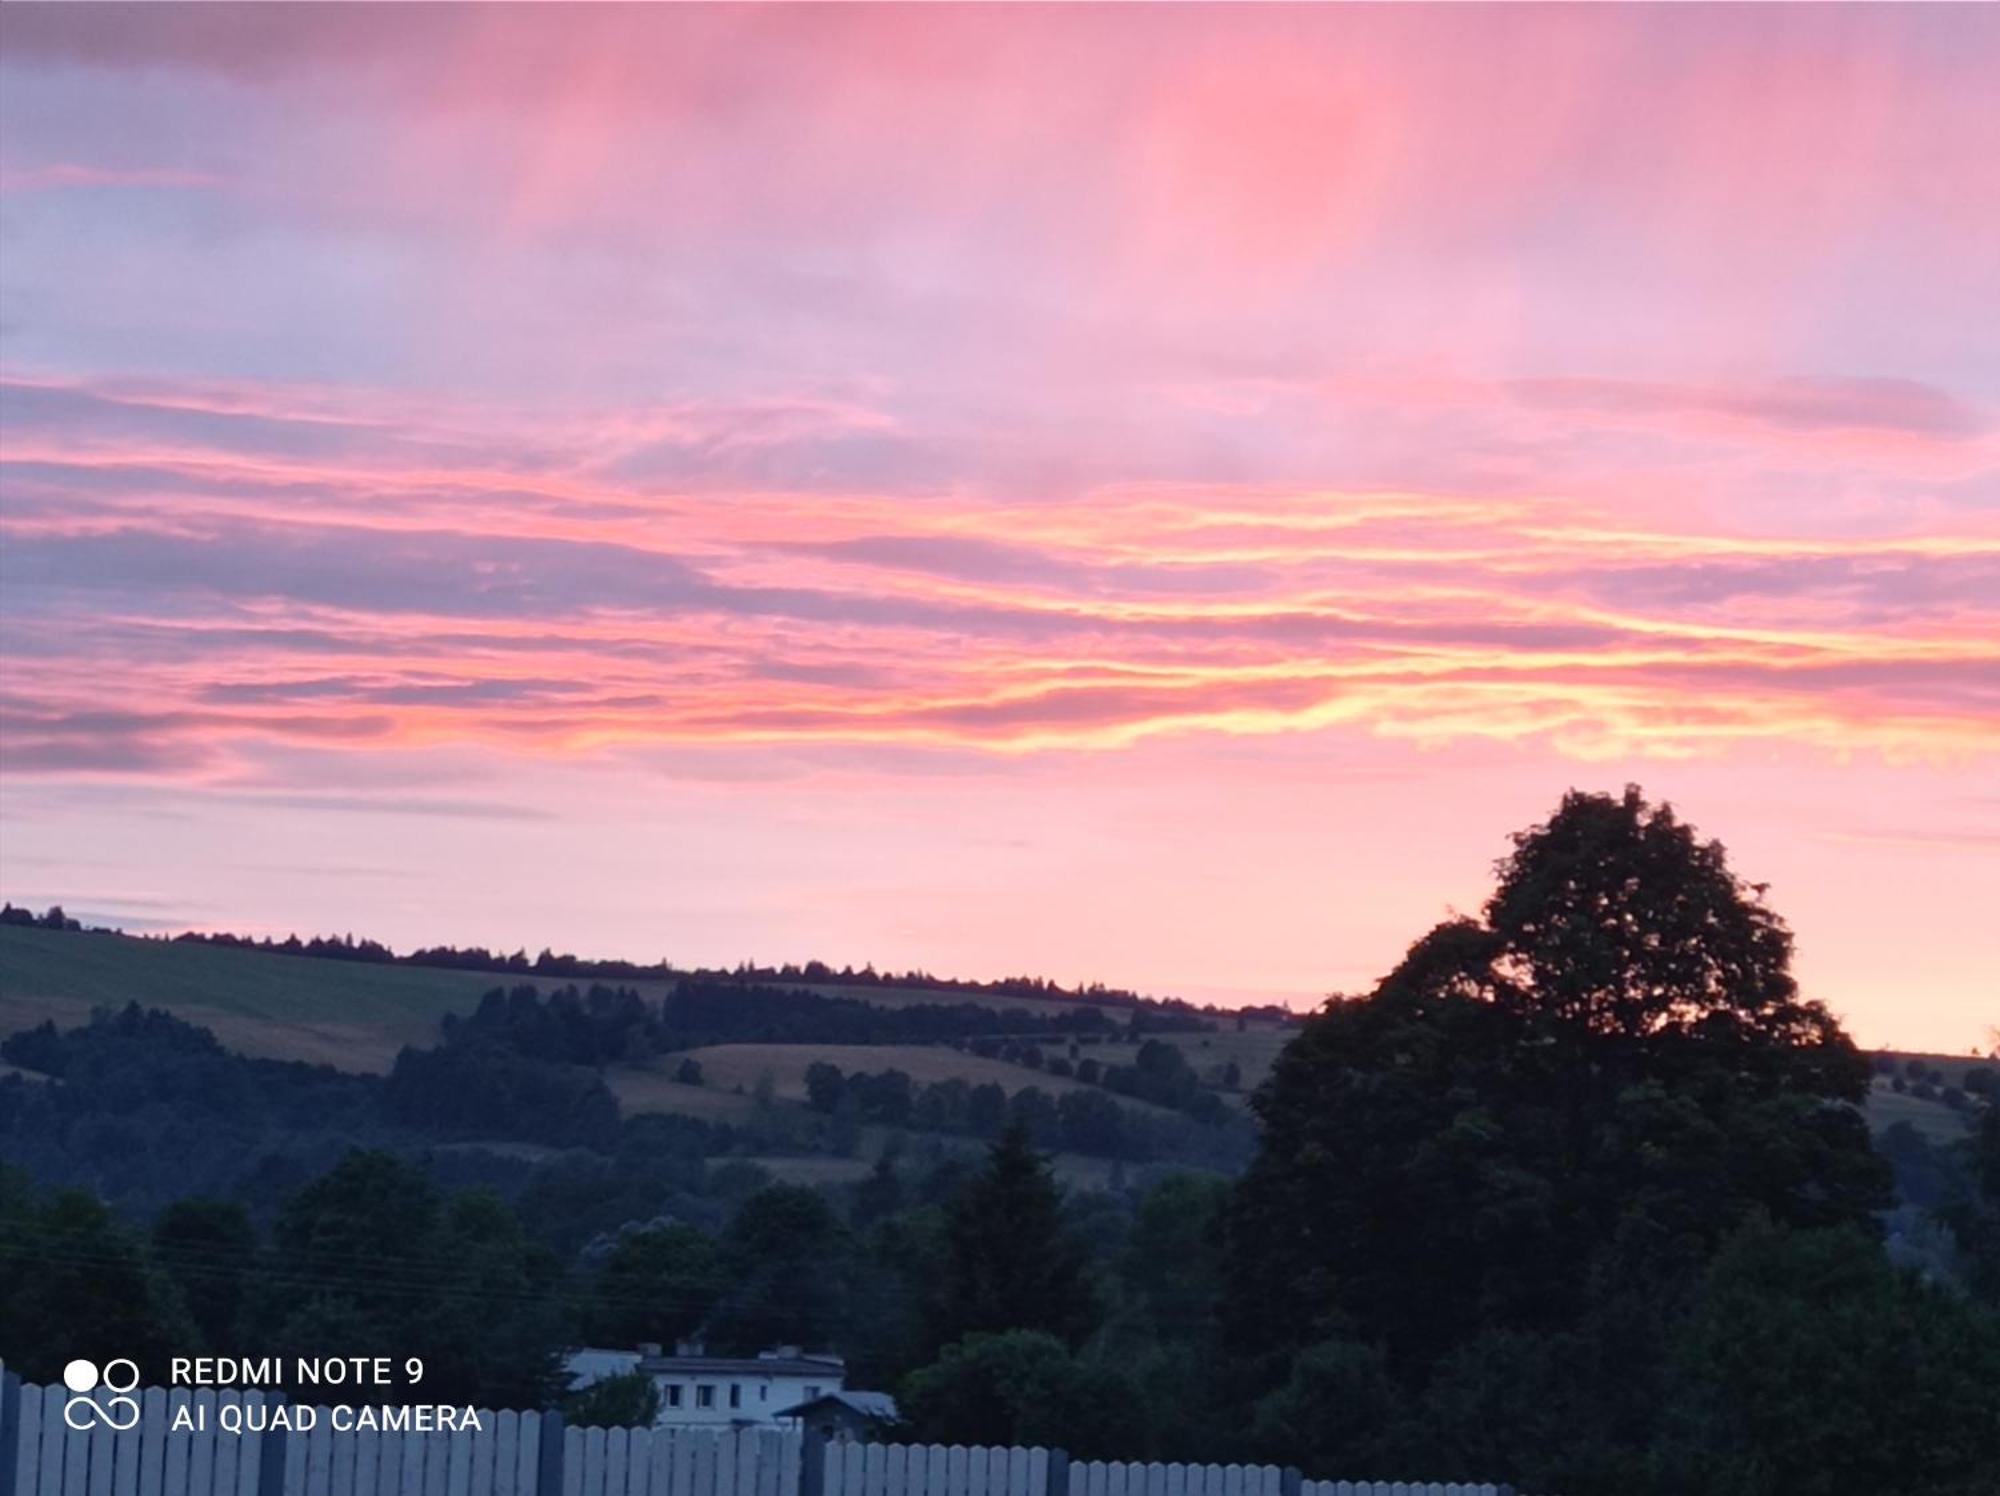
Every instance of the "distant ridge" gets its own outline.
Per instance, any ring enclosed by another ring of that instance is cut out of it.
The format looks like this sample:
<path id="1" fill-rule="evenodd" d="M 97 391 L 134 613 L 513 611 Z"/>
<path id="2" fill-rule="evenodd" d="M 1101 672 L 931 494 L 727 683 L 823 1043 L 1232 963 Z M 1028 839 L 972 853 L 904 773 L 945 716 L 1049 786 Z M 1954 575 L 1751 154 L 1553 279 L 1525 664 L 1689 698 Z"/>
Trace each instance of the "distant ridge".
<path id="1" fill-rule="evenodd" d="M 1211 1016 L 1244 1014 L 1284 1021 L 1294 1016 L 1278 1005 L 1225 1009 L 1215 1004 L 1197 1005 L 1178 998 L 1156 998 L 1094 982 L 1068 987 L 1041 977 L 1019 976 L 986 980 L 939 977 L 915 968 L 904 972 L 879 971 L 872 965 L 835 967 L 816 960 L 772 966 L 745 961 L 732 968 L 679 967 L 668 961 L 646 964 L 615 958 L 585 958 L 544 948 L 531 959 L 523 947 L 508 955 L 477 946 L 428 945 L 400 955 L 384 942 L 354 935 L 258 938 L 226 932 L 187 932 L 172 936 L 131 935 L 115 928 L 93 927 L 88 933 L 111 934 L 157 944 L 203 945 L 269 954 L 371 964 L 563 980 L 578 979 L 657 982 L 693 980 L 767 986 L 826 987 L 948 993 L 976 997 L 1026 999 L 1043 1002 L 1069 1002 Z M 56 905 L 41 915 L 9 903 L 0 906 L 0 925 L 82 932 L 86 928 Z"/>

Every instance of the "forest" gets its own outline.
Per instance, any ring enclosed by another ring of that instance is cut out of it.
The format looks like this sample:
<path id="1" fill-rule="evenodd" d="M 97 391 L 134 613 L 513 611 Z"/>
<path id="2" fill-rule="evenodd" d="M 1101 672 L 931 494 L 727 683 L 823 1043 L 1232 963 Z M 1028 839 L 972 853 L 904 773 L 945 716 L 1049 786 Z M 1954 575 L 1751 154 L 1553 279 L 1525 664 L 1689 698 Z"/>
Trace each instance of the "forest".
<path id="1" fill-rule="evenodd" d="M 1159 1174 L 1120 1188 L 1062 1188 L 1024 1118 L 1007 1117 L 978 1154 L 923 1157 L 888 1144 L 858 1182 L 820 1188 L 773 1182 L 721 1151 L 727 1135 L 684 1119 L 606 1115 L 589 1094 L 505 1093 L 551 1135 L 572 1128 L 593 1142 L 506 1178 L 436 1137 L 496 1124 L 436 1095 L 512 1085 L 518 1049 L 454 1035 L 400 1083 L 229 1058 L 211 1037 L 140 1009 L 10 1040 L 7 1059 L 52 1078 L 0 1084 L 9 1170 L 0 1179 L 0 1353 L 32 1373 L 79 1335 L 134 1348 L 136 1356 L 343 1347 L 428 1360 L 443 1399 L 522 1407 L 558 1402 L 564 1348 L 700 1336 L 717 1351 L 790 1343 L 842 1351 L 855 1385 L 895 1390 L 915 1435 L 954 1442 L 1051 1443 L 1082 1457 L 1276 1461 L 1339 1479 L 1493 1480 L 1574 1496 L 1972 1496 L 1993 1491 L 2000 1416 L 2000 1119 L 1983 1083 L 1965 1095 L 1963 1140 L 1936 1144 L 1905 1128 L 1874 1145 L 1858 1108 L 1873 1068 L 1829 1012 L 1797 991 L 1786 925 L 1684 821 L 1634 792 L 1568 796 L 1547 822 L 1521 832 L 1482 911 L 1430 930 L 1370 992 L 1333 998 L 1306 1023 L 1251 1101 L 1259 1132 L 1245 1170 Z M 199 1145 L 203 1127 L 224 1127 L 250 1172 L 155 1199 L 123 1172 L 126 1149 Z M 929 1088 L 828 1066 L 808 1080 L 816 1115 L 882 1118 L 922 1107 Z M 255 1161 L 304 1114 L 324 1125 L 315 1145 L 262 1177 Z M 501 997 L 499 1007 L 541 1023 L 548 1004 Z M 172 1057 L 157 1076 L 132 1067 L 140 1049 Z"/>

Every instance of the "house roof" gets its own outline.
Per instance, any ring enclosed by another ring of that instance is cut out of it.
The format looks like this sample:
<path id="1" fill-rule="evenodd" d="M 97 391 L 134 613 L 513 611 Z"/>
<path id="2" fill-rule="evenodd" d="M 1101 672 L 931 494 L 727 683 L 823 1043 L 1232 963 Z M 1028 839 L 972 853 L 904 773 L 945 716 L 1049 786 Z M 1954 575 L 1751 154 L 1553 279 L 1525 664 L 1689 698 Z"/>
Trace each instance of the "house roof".
<path id="1" fill-rule="evenodd" d="M 830 1392 L 792 1407 L 780 1410 L 773 1417 L 800 1417 L 829 1404 L 839 1405 L 863 1418 L 892 1423 L 900 1421 L 900 1412 L 892 1395 L 882 1392 L 857 1390 Z"/>
<path id="2" fill-rule="evenodd" d="M 759 1356 L 740 1358 L 701 1356 L 664 1355 L 641 1358 L 637 1368 L 650 1375 L 820 1377 L 837 1381 L 845 1375 L 845 1363 L 832 1358 Z"/>

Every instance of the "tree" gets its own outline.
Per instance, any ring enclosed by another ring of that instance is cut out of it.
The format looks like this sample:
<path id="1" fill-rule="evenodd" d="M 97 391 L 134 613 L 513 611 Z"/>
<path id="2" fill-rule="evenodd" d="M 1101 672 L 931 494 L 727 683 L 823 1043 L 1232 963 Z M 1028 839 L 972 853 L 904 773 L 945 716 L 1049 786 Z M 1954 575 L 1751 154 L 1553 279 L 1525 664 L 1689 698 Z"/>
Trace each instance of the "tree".
<path id="1" fill-rule="evenodd" d="M 822 1349 L 836 1342 L 844 1320 L 850 1248 L 847 1232 L 824 1197 L 806 1186 L 780 1184 L 764 1188 L 743 1201 L 722 1239 L 731 1287 L 716 1306 L 710 1325 L 710 1340 L 719 1346 L 746 1353 L 784 1342 Z"/>
<path id="2" fill-rule="evenodd" d="M 551 1253 L 529 1246 L 512 1211 L 496 1194 L 481 1190 L 456 1194 L 446 1201 L 431 1250 L 441 1265 L 436 1297 L 415 1320 L 426 1344 L 426 1386 L 435 1381 L 440 1396 L 452 1390 L 467 1404 L 482 1407 L 538 1408 L 547 1405 L 564 1384 L 560 1354 L 568 1331 L 560 1305 L 561 1267 Z"/>
<path id="3" fill-rule="evenodd" d="M 257 1234 L 244 1207 L 234 1202 L 200 1198 L 177 1201 L 156 1219 L 151 1236 L 151 1254 L 158 1267 L 177 1284 L 200 1333 L 203 1347 L 212 1354 L 224 1354 L 247 1342 L 245 1308 L 258 1254 Z"/>
<path id="4" fill-rule="evenodd" d="M 604 1378 L 565 1398 L 562 1404 L 565 1421 L 574 1427 L 625 1428 L 647 1428 L 653 1425 L 660 1411 L 660 1391 L 654 1380 L 643 1372 L 636 1371 Z"/>
<path id="5" fill-rule="evenodd" d="M 1696 1303 L 1674 1334 L 1665 1424 L 1654 1459 L 1660 1491 L 1700 1491 L 1718 1496 L 1843 1496 L 1849 1492 L 1897 1492 L 1901 1496 L 1967 1496 L 1990 1489 L 2000 1437 L 2000 1321 L 1964 1300 L 1888 1265 L 1875 1241 L 1856 1231 L 1782 1232 L 1755 1226 L 1731 1241 L 1709 1270 Z"/>
<path id="6" fill-rule="evenodd" d="M 1161 1181 L 1142 1200 L 1119 1262 L 1120 1277 L 1131 1290 L 1136 1312 L 1153 1334 L 1168 1341 L 1202 1340 L 1210 1331 L 1221 1287 L 1217 1226 L 1230 1198 L 1227 1182 L 1211 1176 L 1177 1173 Z"/>
<path id="7" fill-rule="evenodd" d="M 936 1344 L 945 1344 L 969 1334 L 1028 1329 L 1043 1330 L 1072 1346 L 1081 1343 L 1098 1321 L 1098 1307 L 1083 1248 L 1063 1226 L 1060 1194 L 1045 1160 L 1032 1146 L 1024 1127 L 1009 1127 L 990 1149 L 986 1168 L 970 1180 L 948 1206 L 943 1294 L 934 1331 Z"/>
<path id="8" fill-rule="evenodd" d="M 647 1342 L 669 1343 L 693 1336 L 704 1324 L 730 1282 L 721 1249 L 713 1238 L 692 1226 L 666 1222 L 621 1234 L 587 1292 L 584 1330 L 594 1344 L 632 1346 Z"/>
<path id="9" fill-rule="evenodd" d="M 93 1198 L 77 1190 L 41 1197 L 23 1173 L 0 1165 L 0 1341 L 10 1367 L 32 1381 L 56 1382 L 69 1359 L 80 1355 L 101 1361 L 114 1355 L 131 1359 L 152 1379 L 163 1378 L 168 1356 L 186 1353 L 197 1332 L 173 1284 L 151 1266 L 140 1241 Z"/>
<path id="10" fill-rule="evenodd" d="M 1477 1333 L 1563 1333 L 1581 1323 L 1600 1277 L 1647 1282 L 1664 1295 L 1687 1282 L 1728 1236 L 1755 1217 L 1783 1226 L 1873 1228 L 1872 1211 L 1887 1203 L 1886 1176 L 1854 1106 L 1868 1087 L 1868 1064 L 1821 1006 L 1801 999 L 1789 972 L 1791 940 L 1781 920 L 1729 870 L 1723 850 L 1632 789 L 1621 798 L 1571 793 L 1550 822 L 1519 835 L 1481 920 L 1455 919 L 1424 936 L 1367 998 L 1330 1000 L 1282 1054 L 1255 1102 L 1265 1136 L 1228 1214 L 1224 1260 L 1230 1339 L 1277 1381 L 1298 1348 L 1336 1338 L 1383 1349 L 1391 1375 L 1414 1393 L 1450 1352 Z"/>
<path id="11" fill-rule="evenodd" d="M 1371 1472 L 1404 1474 L 1386 1458 L 1404 1398 L 1387 1373 L 1380 1351 L 1351 1342 L 1332 1340 L 1309 1347 L 1292 1361 L 1286 1381 L 1257 1403 L 1252 1416 L 1252 1448 L 1260 1455 L 1326 1469 L 1339 1468 L 1359 1477 Z"/>
<path id="12" fill-rule="evenodd" d="M 1963 1180 L 1944 1203 L 1939 1213 L 1957 1241 L 1963 1274 L 1969 1289 L 1990 1305 L 2000 1308 L 2000 1106 L 1989 1105 L 1982 1110 L 1972 1136 L 1955 1146 L 1962 1160 Z"/>
<path id="13" fill-rule="evenodd" d="M 288 1357 L 324 1355 L 326 1345 L 352 1346 L 350 1354 L 424 1358 L 426 1392 L 438 1401 L 468 1405 L 536 1407 L 553 1391 L 563 1330 L 559 1312 L 559 1270 L 551 1257 L 527 1243 L 511 1210 L 492 1194 L 476 1192 L 446 1200 L 415 1166 L 384 1152 L 355 1151 L 283 1205 L 274 1228 L 272 1253 L 256 1297 L 274 1349 Z"/>
<path id="14" fill-rule="evenodd" d="M 846 1079 L 839 1067 L 824 1061 L 815 1061 L 807 1067 L 804 1078 L 809 1104 L 815 1110 L 828 1113 L 835 1111 L 846 1091 Z"/>
<path id="15" fill-rule="evenodd" d="M 938 1361 L 911 1374 L 903 1385 L 902 1406 L 919 1439 L 940 1444 L 1058 1446 L 1078 1458 L 1096 1459 L 1129 1456 L 1145 1438 L 1144 1410 L 1136 1391 L 1115 1371 L 1080 1360 L 1057 1337 L 1037 1330 L 1018 1330 L 1002 1334 L 976 1334 L 946 1347 Z"/>
<path id="16" fill-rule="evenodd" d="M 856 1226 L 865 1227 L 893 1214 L 902 1207 L 905 1191 L 897 1166 L 897 1153 L 886 1148 L 878 1157 L 869 1174 L 855 1186 L 852 1207 L 852 1219 Z"/>

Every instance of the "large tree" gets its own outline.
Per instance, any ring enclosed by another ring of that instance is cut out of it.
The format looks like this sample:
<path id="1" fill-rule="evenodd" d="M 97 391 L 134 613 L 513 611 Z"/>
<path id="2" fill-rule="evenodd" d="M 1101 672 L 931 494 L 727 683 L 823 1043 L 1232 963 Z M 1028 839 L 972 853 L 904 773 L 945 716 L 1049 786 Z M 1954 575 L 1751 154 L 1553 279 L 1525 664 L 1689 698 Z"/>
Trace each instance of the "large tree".
<path id="1" fill-rule="evenodd" d="M 560 1271 L 552 1255 L 529 1244 L 505 1202 L 483 1191 L 444 1197 L 418 1167 L 385 1152 L 355 1151 L 288 1201 L 277 1218 L 256 1308 L 267 1329 L 263 1339 L 287 1357 L 319 1355 L 335 1344 L 346 1354 L 422 1358 L 426 1364 L 425 1393 L 438 1401 L 492 1407 L 537 1407 L 556 1385 L 558 1353 L 565 1337 L 560 1311 Z"/>
<path id="2" fill-rule="evenodd" d="M 1398 1379 L 1419 1386 L 1442 1357 L 1479 1331 L 1555 1332 L 1577 1323 L 1603 1282 L 1684 1285 L 1727 1235 L 1752 1217 L 1792 1226 L 1869 1226 L 1887 1185 L 1854 1105 L 1868 1086 L 1867 1065 L 1822 1005 L 1802 999 L 1790 972 L 1791 936 L 1762 895 L 1731 872 L 1723 849 L 1632 788 L 1621 797 L 1571 793 L 1548 822 L 1518 835 L 1481 920 L 1454 919 L 1422 938 L 1369 996 L 1331 1000 L 1284 1052 L 1254 1103 L 1265 1127 L 1262 1150 L 1239 1190 L 1228 1220 L 1229 1323 L 1236 1344 L 1283 1376 L 1290 1349 L 1340 1336 L 1383 1348 Z"/>
<path id="3" fill-rule="evenodd" d="M 593 1344 L 626 1348 L 647 1342 L 672 1343 L 700 1332 L 730 1282 L 721 1248 L 710 1235 L 684 1223 L 661 1222 L 621 1233 L 589 1287 L 582 1312 L 584 1332 Z"/>
<path id="4" fill-rule="evenodd" d="M 1024 1126 L 1015 1122 L 992 1147 L 986 1168 L 969 1180 L 947 1209 L 944 1281 L 934 1327 L 936 1343 L 942 1345 L 969 1334 L 1029 1329 L 1046 1331 L 1074 1347 L 1097 1325 L 1098 1306 L 1085 1251 L 1063 1222 L 1061 1196 L 1045 1158 L 1034 1149 Z"/>

